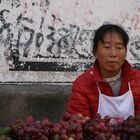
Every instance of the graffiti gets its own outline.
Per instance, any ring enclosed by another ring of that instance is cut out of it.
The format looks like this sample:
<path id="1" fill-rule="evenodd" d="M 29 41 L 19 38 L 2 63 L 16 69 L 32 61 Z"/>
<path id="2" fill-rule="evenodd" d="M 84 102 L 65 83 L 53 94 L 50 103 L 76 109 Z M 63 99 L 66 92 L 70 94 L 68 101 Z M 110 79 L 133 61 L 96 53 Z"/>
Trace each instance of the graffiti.
<path id="1" fill-rule="evenodd" d="M 0 42 L 3 43 L 3 44 L 5 48 L 4 54 L 6 58 L 11 57 L 9 56 L 11 48 L 10 41 L 11 43 L 11 38 L 13 34 L 9 33 L 11 32 L 10 25 L 11 27 L 11 23 L 7 23 L 6 19 L 4 17 L 4 13 L 10 14 L 9 13 L 10 11 L 5 9 L 1 11 L 0 12 L 0 20 L 2 24 L 0 28 Z M 6 34 L 8 35 L 4 35 L 4 32 L 8 33 Z"/>
<path id="2" fill-rule="evenodd" d="M 79 37 L 80 47 L 81 45 L 82 56 L 87 58 L 90 57 L 88 58 L 92 57 L 90 53 L 92 52 L 89 50 L 91 47 L 87 47 L 87 46 L 91 46 L 90 42 L 91 44 L 91 38 L 93 31 L 91 30 L 82 30 Z"/>
<path id="3" fill-rule="evenodd" d="M 46 6 L 49 7 L 50 5 L 50 1 L 48 0 L 46 0 Z"/>
<path id="4" fill-rule="evenodd" d="M 59 61 L 57 59 L 65 58 L 78 59 L 92 58 L 92 56 L 90 51 L 90 47 L 89 40 L 91 43 L 91 39 L 94 31 L 90 30 L 82 29 L 82 30 L 76 25 L 70 25 L 66 27 L 58 28 L 58 29 L 53 26 L 49 26 L 48 25 L 46 35 L 42 30 L 44 22 L 44 17 L 40 17 L 40 25 L 37 33 L 35 29 L 34 29 L 26 25 L 27 23 L 31 25 L 34 24 L 34 20 L 31 18 L 25 16 L 24 13 L 20 13 L 18 17 L 17 18 L 15 23 L 8 23 L 4 15 L 6 13 L 10 13 L 10 11 L 8 10 L 3 10 L 1 11 L 0 12 L 0 23 L 1 21 L 2 25 L 0 28 L 0 41 L 5 43 L 4 44 L 5 50 L 5 55 L 9 55 L 9 59 L 13 59 L 13 64 L 12 68 L 16 68 L 20 66 L 18 62 L 20 59 L 25 58 L 24 64 L 26 63 L 26 59 L 30 58 L 32 61 L 32 58 L 57 58 L 56 61 L 54 62 L 58 63 Z M 45 55 L 41 53 L 40 49 L 45 41 L 46 39 L 48 43 L 48 44 L 44 46 L 43 46 L 47 53 Z M 6 32 L 7 34 L 5 38 L 4 37 L 4 31 L 8 31 Z M 34 48 L 32 51 L 32 46 L 34 46 Z M 32 52 L 33 56 L 30 52 Z M 61 64 L 59 63 L 59 67 Z"/>
<path id="5" fill-rule="evenodd" d="M 131 22 L 132 20 L 132 27 L 136 30 L 140 29 L 140 17 L 137 15 L 135 15 L 133 16 Z"/>
<path id="6" fill-rule="evenodd" d="M 20 6 L 20 0 L 12 0 L 11 5 L 12 8 L 16 8 Z"/>
<path id="7" fill-rule="evenodd" d="M 55 24 L 50 25 L 46 25 L 43 15 L 38 18 L 38 27 L 33 26 L 37 23 L 33 17 L 29 17 L 26 11 L 19 13 L 18 14 L 14 22 L 10 21 L 9 18 L 11 11 L 6 9 L 0 11 L 0 41 L 4 47 L 4 55 L 7 60 L 13 61 L 13 64 L 10 63 L 10 70 L 48 70 L 47 66 L 51 70 L 75 70 L 77 69 L 84 70 L 91 65 L 93 57 L 92 52 L 92 41 L 96 30 L 83 29 L 76 25 L 71 24 L 67 25 L 63 24 L 62 26 L 56 27 Z M 136 36 L 131 38 L 129 51 L 136 60 L 140 61 L 140 36 Z M 135 25 L 133 23 L 133 27 L 137 30 L 139 29 L 139 25 L 140 21 L 138 16 L 133 17 L 131 20 L 131 28 L 133 22 Z M 58 21 L 55 15 L 51 15 L 53 22 Z M 59 19 L 59 22 L 62 23 L 62 20 Z M 45 30 L 43 29 L 45 24 Z M 85 60 L 88 63 L 84 63 Z M 13 2 L 17 2 L 15 1 L 13 0 Z M 122 22 L 126 21 L 126 19 Z M 52 60 L 52 62 L 49 61 Z"/>
<path id="8" fill-rule="evenodd" d="M 131 29 L 135 30 L 139 30 L 140 28 L 140 19 L 139 15 L 135 15 L 131 16 L 127 13 L 125 15 L 121 16 L 122 20 L 121 20 L 120 24 L 125 26 L 127 24 L 128 27 L 126 27 L 130 30 L 133 30 Z"/>
<path id="9" fill-rule="evenodd" d="M 44 17 L 41 17 L 40 29 L 42 32 L 42 28 L 44 21 Z"/>
<path id="10" fill-rule="evenodd" d="M 140 36 L 135 36 L 137 37 L 133 37 L 131 40 L 130 46 L 129 50 L 130 52 L 136 60 L 140 60 Z"/>
<path id="11" fill-rule="evenodd" d="M 70 30 L 69 32 L 69 29 L 63 27 L 63 28 L 58 29 L 58 34 L 60 37 L 59 42 L 58 40 L 59 54 L 61 54 L 60 58 L 61 57 L 67 58 L 65 57 L 69 56 L 66 54 L 69 54 L 69 52 L 72 46 L 71 42 L 72 42 Z"/>
<path id="12" fill-rule="evenodd" d="M 28 57 L 28 54 L 30 46 L 31 45 L 33 41 L 33 37 L 35 33 L 33 29 L 31 29 L 23 24 L 22 21 L 25 21 L 29 23 L 33 23 L 32 19 L 25 17 L 21 14 L 20 14 L 17 19 L 17 23 L 16 24 L 18 31 L 17 46 L 16 46 L 18 50 L 21 48 L 18 48 L 24 46 L 24 47 L 23 51 L 24 49 L 23 57 Z M 20 41 L 22 40 L 21 37 L 22 39 L 24 35 L 24 40 L 25 40 L 24 42 Z"/>
<path id="13" fill-rule="evenodd" d="M 48 29 L 52 32 L 50 34 L 45 37 L 49 40 L 51 40 L 51 44 L 50 42 L 48 49 L 47 47 L 47 52 L 48 50 L 51 54 L 52 52 L 52 50 L 55 44 L 55 40 L 54 36 L 56 32 L 54 27 L 50 26 L 48 26 Z"/>
<path id="14" fill-rule="evenodd" d="M 37 48 L 39 48 L 43 42 L 44 41 L 44 37 L 42 33 L 37 33 L 36 36 L 36 43 L 35 43 Z"/>
<path id="15" fill-rule="evenodd" d="M 54 27 L 50 26 L 48 28 L 51 32 L 47 37 L 48 40 L 51 40 L 51 43 L 50 43 L 48 48 L 46 49 L 51 53 L 53 52 L 51 51 L 55 48 L 53 47 L 57 48 L 57 57 L 64 58 L 79 58 L 77 59 L 84 58 L 90 58 L 92 57 L 90 47 L 91 49 L 92 35 L 94 31 L 92 30 L 84 30 L 86 29 L 80 30 L 81 29 L 77 26 L 75 25 L 71 25 L 67 28 L 63 27 L 57 30 Z M 57 39 L 58 38 L 60 39 Z"/>

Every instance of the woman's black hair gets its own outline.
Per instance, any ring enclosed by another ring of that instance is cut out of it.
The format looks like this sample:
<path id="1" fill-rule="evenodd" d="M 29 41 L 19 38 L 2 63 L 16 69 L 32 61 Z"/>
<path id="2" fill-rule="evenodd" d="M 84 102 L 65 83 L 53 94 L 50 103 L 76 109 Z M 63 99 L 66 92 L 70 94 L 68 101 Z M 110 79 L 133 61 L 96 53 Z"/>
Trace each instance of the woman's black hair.
<path id="1" fill-rule="evenodd" d="M 120 34 L 123 40 L 124 47 L 127 48 L 127 45 L 129 41 L 129 37 L 127 33 L 121 26 L 113 24 L 107 24 L 103 25 L 96 30 L 95 35 L 93 41 L 93 54 L 95 54 L 98 46 L 98 42 L 101 41 L 103 42 L 103 37 L 106 32 L 116 32 Z"/>

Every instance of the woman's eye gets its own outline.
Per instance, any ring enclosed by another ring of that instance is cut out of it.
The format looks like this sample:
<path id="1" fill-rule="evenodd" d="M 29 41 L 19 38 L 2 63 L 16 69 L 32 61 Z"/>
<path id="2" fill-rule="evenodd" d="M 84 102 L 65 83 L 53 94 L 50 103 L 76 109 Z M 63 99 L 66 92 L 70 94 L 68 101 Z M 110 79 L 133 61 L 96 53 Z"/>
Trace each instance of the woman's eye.
<path id="1" fill-rule="evenodd" d="M 111 47 L 108 45 L 103 46 L 106 48 L 107 48 Z"/>
<path id="2" fill-rule="evenodd" d="M 119 50 L 123 48 L 119 47 L 117 47 L 118 50 L 119 48 Z"/>
<path id="3" fill-rule="evenodd" d="M 119 49 L 123 49 L 123 46 L 118 46 L 115 48 Z"/>

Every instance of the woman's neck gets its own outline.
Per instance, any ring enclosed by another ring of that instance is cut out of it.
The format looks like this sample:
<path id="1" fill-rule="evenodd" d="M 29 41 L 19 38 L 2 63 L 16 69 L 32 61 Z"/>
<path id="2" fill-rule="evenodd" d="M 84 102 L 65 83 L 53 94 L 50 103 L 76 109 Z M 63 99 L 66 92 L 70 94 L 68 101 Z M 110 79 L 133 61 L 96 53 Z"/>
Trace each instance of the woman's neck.
<path id="1" fill-rule="evenodd" d="M 109 83 L 110 82 L 114 82 L 121 78 L 121 69 L 120 71 L 117 75 L 110 77 L 104 78 L 105 81 Z"/>
<path id="2" fill-rule="evenodd" d="M 101 76 L 102 74 L 103 78 L 111 78 L 121 74 L 121 68 L 119 71 L 106 73 L 102 71 L 101 72 Z"/>

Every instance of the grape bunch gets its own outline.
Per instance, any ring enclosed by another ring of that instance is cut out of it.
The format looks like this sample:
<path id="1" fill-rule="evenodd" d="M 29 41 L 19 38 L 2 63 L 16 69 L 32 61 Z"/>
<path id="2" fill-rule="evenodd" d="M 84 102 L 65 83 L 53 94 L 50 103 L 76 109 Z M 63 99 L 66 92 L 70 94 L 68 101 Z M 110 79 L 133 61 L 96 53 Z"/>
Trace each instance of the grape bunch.
<path id="1" fill-rule="evenodd" d="M 83 117 L 83 116 L 79 114 L 75 115 L 71 115 L 67 112 L 63 115 L 62 120 L 61 120 L 57 123 L 53 124 L 53 126 L 50 130 L 50 133 L 52 137 L 51 139 L 54 140 L 84 140 L 83 133 L 83 128 L 84 124 L 90 119 L 87 117 Z"/>
<path id="2" fill-rule="evenodd" d="M 106 116 L 103 118 L 101 118 L 100 114 L 96 114 L 96 116 L 92 119 L 86 123 L 83 129 L 83 135 L 85 140 L 121 140 L 121 139 L 117 132 L 118 132 L 118 128 L 117 128 L 119 124 L 121 124 L 123 120 L 123 118 L 111 118 L 110 116 Z"/>
<path id="3" fill-rule="evenodd" d="M 28 116 L 24 119 L 26 120 L 20 120 L 16 121 L 10 126 L 12 129 L 13 130 L 9 133 L 9 137 L 15 140 L 49 140 L 49 136 L 50 132 L 49 131 L 52 125 L 52 122 L 47 119 L 48 118 L 41 120 L 43 121 L 34 121 L 34 120 L 32 116 Z"/>
<path id="4" fill-rule="evenodd" d="M 38 120 L 34 120 L 32 116 L 27 116 L 25 119 L 16 121 L 13 124 L 6 128 L 1 131 L 0 132 L 0 139 L 5 140 L 140 140 L 140 115 L 135 117 L 131 116 L 130 116 L 126 119 L 118 117 L 113 118 L 109 116 L 105 116 L 103 119 L 100 114 L 97 113 L 94 118 L 84 117 L 80 114 L 73 115 L 69 114 L 71 113 L 65 112 L 61 120 L 58 122 L 53 123 L 47 118 L 40 121 Z M 5 138 L 9 138 L 10 139 L 5 139 Z"/>
<path id="5" fill-rule="evenodd" d="M 121 137 L 121 140 L 140 140 L 140 115 L 138 115 L 134 117 L 132 116 L 130 116 L 119 125 L 118 126 L 118 131 Z"/>

